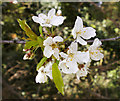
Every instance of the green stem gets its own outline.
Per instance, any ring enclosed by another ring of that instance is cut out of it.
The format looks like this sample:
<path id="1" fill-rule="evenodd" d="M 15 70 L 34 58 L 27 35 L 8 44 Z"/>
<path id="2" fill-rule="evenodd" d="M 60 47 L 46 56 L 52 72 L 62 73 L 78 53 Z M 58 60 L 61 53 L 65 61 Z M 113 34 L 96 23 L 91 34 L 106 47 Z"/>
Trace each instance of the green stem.
<path id="1" fill-rule="evenodd" d="M 39 47 L 38 45 L 34 50 L 34 52 L 33 50 L 34 54 Z"/>
<path id="2" fill-rule="evenodd" d="M 46 27 L 46 31 L 47 29 L 49 36 L 51 34 L 50 29 Z"/>
<path id="3" fill-rule="evenodd" d="M 53 30 L 54 26 L 52 26 L 51 30 L 53 35 L 54 35 L 54 31 Z"/>
<path id="4" fill-rule="evenodd" d="M 71 38 L 72 36 L 71 34 L 70 36 L 66 38 L 63 42 L 64 42 Z"/>

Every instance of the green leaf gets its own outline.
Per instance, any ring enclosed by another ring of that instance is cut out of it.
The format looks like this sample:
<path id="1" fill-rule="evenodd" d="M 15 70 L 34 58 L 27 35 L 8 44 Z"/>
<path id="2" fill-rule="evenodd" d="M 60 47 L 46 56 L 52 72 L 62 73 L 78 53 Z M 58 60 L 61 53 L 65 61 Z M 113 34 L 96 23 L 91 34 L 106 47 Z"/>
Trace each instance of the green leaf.
<path id="1" fill-rule="evenodd" d="M 29 49 L 33 46 L 34 47 L 38 45 L 38 42 L 34 40 L 30 41 L 27 41 L 25 45 L 24 49 Z"/>
<path id="2" fill-rule="evenodd" d="M 42 26 L 39 26 L 39 31 L 41 36 L 43 37 L 42 28 Z"/>
<path id="3" fill-rule="evenodd" d="M 38 71 L 40 67 L 44 64 L 47 59 L 47 57 L 43 57 L 37 65 L 36 71 L 37 69 Z"/>
<path id="4" fill-rule="evenodd" d="M 40 36 L 38 36 L 37 39 L 38 43 L 40 47 L 43 47 L 43 43 L 44 39 Z"/>
<path id="5" fill-rule="evenodd" d="M 56 64 L 55 62 L 52 66 L 52 74 L 53 80 L 55 84 L 56 87 L 61 94 L 64 95 L 64 85 L 62 77 L 59 69 L 58 68 L 57 62 Z"/>
<path id="6" fill-rule="evenodd" d="M 37 35 L 33 32 L 26 22 L 19 19 L 18 18 L 18 22 L 21 28 L 25 31 L 27 36 L 30 38 L 34 40 L 37 39 Z"/>

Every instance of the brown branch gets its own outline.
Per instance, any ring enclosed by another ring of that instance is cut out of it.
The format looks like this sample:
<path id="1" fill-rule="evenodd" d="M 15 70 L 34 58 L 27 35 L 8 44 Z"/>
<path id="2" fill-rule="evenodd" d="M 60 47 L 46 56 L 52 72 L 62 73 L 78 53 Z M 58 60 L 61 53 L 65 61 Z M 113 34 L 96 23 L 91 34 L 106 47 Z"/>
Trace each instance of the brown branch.
<path id="1" fill-rule="evenodd" d="M 21 44 L 25 44 L 26 42 L 25 41 L 15 40 L 2 40 L 1 39 L 0 44 L 3 43 L 11 44 L 12 43 Z"/>
<path id="2" fill-rule="evenodd" d="M 90 66 L 90 69 L 95 69 L 96 68 L 102 70 L 100 71 L 105 71 L 110 69 L 114 69 L 115 67 L 110 68 L 110 66 L 111 66 L 117 63 L 118 65 L 120 62 L 119 63 L 120 60 L 117 60 L 111 63 L 106 64 L 108 65 L 102 66 Z"/>
<path id="3" fill-rule="evenodd" d="M 102 39 L 99 40 L 103 42 L 106 41 L 117 41 L 115 40 L 120 39 L 120 37 L 116 37 L 114 38 Z M 86 42 L 93 42 L 95 40 L 89 40 Z"/>
<path id="4" fill-rule="evenodd" d="M 4 43 L 9 44 L 13 43 L 20 44 L 25 44 L 26 42 L 25 41 L 15 40 L 2 40 L 1 39 L 0 44 Z M 102 39 L 99 40 L 103 42 L 106 41 L 117 41 L 115 40 L 120 39 L 120 37 L 116 37 L 114 38 Z M 89 43 L 95 41 L 93 40 L 88 40 L 87 42 Z"/>

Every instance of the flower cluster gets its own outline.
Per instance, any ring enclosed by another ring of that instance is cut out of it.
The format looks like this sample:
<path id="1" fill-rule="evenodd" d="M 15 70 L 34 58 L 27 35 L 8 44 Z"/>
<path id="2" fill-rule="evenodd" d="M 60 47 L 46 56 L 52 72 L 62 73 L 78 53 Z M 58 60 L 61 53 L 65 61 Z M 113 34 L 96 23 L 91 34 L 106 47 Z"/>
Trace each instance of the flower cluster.
<path id="1" fill-rule="evenodd" d="M 101 42 L 98 38 L 95 38 L 92 45 L 90 45 L 88 49 L 84 51 L 82 51 L 78 50 L 78 45 L 88 45 L 86 40 L 96 36 L 96 31 L 94 28 L 90 27 L 84 27 L 82 19 L 81 19 L 78 15 L 71 33 L 72 37 L 73 35 L 73 40 L 67 49 L 61 49 L 64 50 L 68 50 L 62 52 L 59 45 L 64 44 L 64 39 L 60 36 L 51 36 L 49 33 L 48 35 L 43 37 L 44 39 L 42 46 L 43 44 L 43 54 L 48 60 L 44 62 L 40 68 L 38 70 L 38 74 L 36 77 L 36 83 L 44 83 L 46 82 L 48 77 L 51 79 L 55 79 L 53 77 L 52 71 L 52 67 L 55 62 L 57 62 L 58 66 L 58 70 L 59 69 L 61 73 L 70 74 L 75 74 L 78 80 L 81 77 L 86 76 L 89 72 L 89 67 L 92 60 L 97 61 L 98 61 L 104 57 L 104 56 L 101 52 L 100 47 L 102 43 Z M 45 28 L 50 28 L 54 26 L 58 26 L 62 24 L 63 23 L 65 19 L 63 16 L 59 16 L 55 14 L 55 10 L 53 7 L 48 13 L 48 15 L 46 15 L 42 13 L 37 16 L 33 16 L 32 18 L 34 22 L 41 24 L 39 25 Z M 30 50 L 26 50 L 29 52 L 24 56 L 24 59 L 28 59 L 29 58 Z M 54 32 L 50 33 L 53 34 L 53 33 Z"/>

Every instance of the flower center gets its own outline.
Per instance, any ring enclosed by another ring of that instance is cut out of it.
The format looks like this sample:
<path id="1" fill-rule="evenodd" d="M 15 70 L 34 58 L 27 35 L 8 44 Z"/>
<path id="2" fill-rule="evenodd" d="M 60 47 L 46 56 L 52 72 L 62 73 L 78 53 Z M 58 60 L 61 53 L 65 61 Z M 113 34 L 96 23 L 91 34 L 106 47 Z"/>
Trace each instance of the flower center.
<path id="1" fill-rule="evenodd" d="M 84 64 L 79 64 L 78 67 L 80 71 L 84 66 Z"/>
<path id="2" fill-rule="evenodd" d="M 52 49 L 57 48 L 58 48 L 56 44 L 53 44 L 51 45 Z"/>
<path id="3" fill-rule="evenodd" d="M 71 57 L 70 61 L 72 61 L 74 56 L 74 54 L 72 53 L 70 53 L 69 56 L 70 59 Z"/>
<path id="4" fill-rule="evenodd" d="M 46 23 L 49 24 L 50 23 L 50 19 L 46 19 Z"/>
<path id="5" fill-rule="evenodd" d="M 80 30 L 80 31 L 75 34 L 77 34 L 81 35 L 82 34 L 82 30 Z"/>

